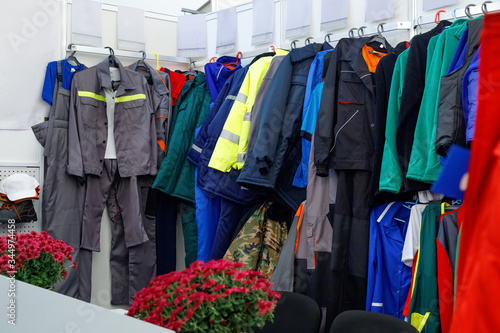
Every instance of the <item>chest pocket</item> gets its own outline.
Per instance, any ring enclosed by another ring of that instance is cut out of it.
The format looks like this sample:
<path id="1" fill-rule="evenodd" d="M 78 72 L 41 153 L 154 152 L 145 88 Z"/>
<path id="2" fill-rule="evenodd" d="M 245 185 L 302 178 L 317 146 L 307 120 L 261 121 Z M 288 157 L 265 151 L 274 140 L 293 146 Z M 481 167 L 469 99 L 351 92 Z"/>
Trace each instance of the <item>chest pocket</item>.
<path id="1" fill-rule="evenodd" d="M 123 109 L 123 115 L 125 122 L 132 125 L 137 124 L 141 124 L 145 122 L 148 118 L 148 111 L 144 108 L 145 100 L 144 98 L 132 99 L 131 101 L 130 98 L 137 98 L 133 96 L 122 96 L 115 99 L 117 105 L 121 105 Z"/>
<path id="2" fill-rule="evenodd" d="M 360 105 L 365 103 L 365 87 L 363 81 L 359 77 L 356 72 L 348 70 L 342 70 L 339 76 L 339 80 L 338 99 L 340 104 L 356 104 Z"/>
<path id="3" fill-rule="evenodd" d="M 91 97 L 81 96 L 80 99 L 80 105 L 79 112 L 81 116 L 81 119 L 85 125 L 95 128 L 97 123 L 98 115 L 98 100 Z"/>

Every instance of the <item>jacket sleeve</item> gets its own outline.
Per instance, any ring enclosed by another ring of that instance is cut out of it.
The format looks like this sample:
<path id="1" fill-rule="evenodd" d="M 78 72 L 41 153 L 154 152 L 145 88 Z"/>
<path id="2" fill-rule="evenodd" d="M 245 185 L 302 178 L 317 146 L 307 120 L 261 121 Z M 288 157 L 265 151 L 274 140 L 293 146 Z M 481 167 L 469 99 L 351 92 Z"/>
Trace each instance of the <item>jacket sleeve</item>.
<path id="1" fill-rule="evenodd" d="M 199 162 L 202 151 L 209 136 L 209 127 L 212 122 L 217 114 L 221 106 L 229 92 L 229 88 L 231 87 L 231 83 L 226 82 L 212 106 L 208 115 L 205 121 L 197 134 L 192 146 L 188 153 L 187 159 L 192 163 L 197 166 Z M 231 78 L 227 80 L 232 81 Z"/>
<path id="2" fill-rule="evenodd" d="M 68 133 L 68 158 L 66 168 L 67 173 L 70 175 L 76 176 L 82 179 L 84 178 L 83 163 L 80 141 L 80 136 L 78 124 L 79 124 L 78 117 L 77 105 L 79 97 L 78 96 L 78 79 L 75 77 L 72 82 L 72 85 L 70 99 Z"/>
<path id="3" fill-rule="evenodd" d="M 327 177 L 329 173 L 328 168 L 329 170 L 328 162 L 334 139 L 334 130 L 336 119 L 335 115 L 337 106 L 337 93 L 338 77 L 337 73 L 338 61 L 340 58 L 340 54 L 342 39 L 339 44 L 332 54 L 325 79 L 323 89 L 319 111 L 318 110 L 317 122 L 314 134 L 315 145 L 314 154 L 314 162 L 317 168 L 316 174 L 321 177 Z"/>
<path id="4" fill-rule="evenodd" d="M 261 106 L 261 111 L 259 116 L 257 125 L 259 129 L 255 143 L 252 149 L 258 167 L 261 174 L 267 174 L 273 163 L 279 139 L 287 100 L 291 83 L 293 69 L 291 59 L 292 52 L 283 59 L 276 72 L 263 98 Z"/>
<path id="5" fill-rule="evenodd" d="M 248 97 L 251 77 L 250 75 L 251 69 L 247 74 L 239 90 L 238 94 L 226 120 L 222 131 L 218 139 L 209 163 L 209 167 L 224 172 L 229 172 L 234 165 L 236 164 L 241 131 L 243 121 L 246 110 L 246 101 Z"/>
<path id="6" fill-rule="evenodd" d="M 157 148 L 158 142 L 157 138 L 155 112 L 153 105 L 153 99 L 149 88 L 147 84 L 146 79 L 144 79 L 144 91 L 146 91 L 146 98 L 147 96 L 146 103 L 147 111 L 150 116 L 150 139 L 151 143 L 150 158 L 150 175 L 155 176 L 157 173 L 157 165 L 158 157 Z"/>

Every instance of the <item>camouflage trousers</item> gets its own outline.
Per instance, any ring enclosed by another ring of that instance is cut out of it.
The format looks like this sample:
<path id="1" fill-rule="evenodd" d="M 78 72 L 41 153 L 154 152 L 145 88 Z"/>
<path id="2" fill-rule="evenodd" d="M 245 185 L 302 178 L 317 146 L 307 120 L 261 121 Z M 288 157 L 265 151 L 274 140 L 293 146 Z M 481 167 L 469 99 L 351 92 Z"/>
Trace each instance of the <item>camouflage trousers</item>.
<path id="1" fill-rule="evenodd" d="M 252 214 L 231 244 L 228 250 L 224 256 L 225 260 L 244 263 L 244 269 L 260 271 L 266 278 L 270 278 L 279 260 L 279 256 L 285 242 L 288 232 L 286 222 L 280 222 L 268 218 L 268 212 L 273 203 L 268 201 Z"/>

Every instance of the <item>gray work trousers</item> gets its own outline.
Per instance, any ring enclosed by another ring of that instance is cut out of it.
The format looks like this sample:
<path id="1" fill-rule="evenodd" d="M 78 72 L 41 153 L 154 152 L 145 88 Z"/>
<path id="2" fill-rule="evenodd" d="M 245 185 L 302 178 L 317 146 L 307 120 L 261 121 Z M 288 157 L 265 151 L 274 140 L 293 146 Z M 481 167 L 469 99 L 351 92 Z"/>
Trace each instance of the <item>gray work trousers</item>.
<path id="1" fill-rule="evenodd" d="M 107 201 L 107 207 L 111 220 L 111 226 L 112 234 L 110 259 L 111 281 L 111 304 L 116 305 L 131 305 L 136 292 L 146 287 L 149 283 L 156 275 L 156 223 L 155 210 L 148 210 L 148 200 L 154 200 L 154 198 L 149 198 L 150 190 L 155 178 L 151 176 L 139 176 L 137 179 L 141 212 L 143 225 L 149 240 L 141 244 L 131 247 L 127 247 L 125 240 L 125 231 L 122 214 L 116 200 L 116 191 L 112 189 Z"/>
<path id="2" fill-rule="evenodd" d="M 100 242 L 101 220 L 106 202 L 110 200 L 114 200 L 119 208 L 123 223 L 124 233 L 123 237 L 127 248 L 141 244 L 147 241 L 148 237 L 143 227 L 137 183 L 137 177 L 120 177 L 118 170 L 117 159 L 105 159 L 103 169 L 102 175 L 98 176 L 89 174 L 87 177 L 87 185 L 86 198 L 83 212 L 81 249 L 82 248 L 97 252 L 100 252 Z M 114 219 L 117 217 L 108 212 L 110 219 Z"/>
<path id="3" fill-rule="evenodd" d="M 44 148 L 45 164 L 45 174 L 42 193 L 42 230 L 47 232 L 55 239 L 62 240 L 75 249 L 72 256 L 77 265 L 76 269 L 68 268 L 67 278 L 54 287 L 57 292 L 86 301 L 90 301 L 91 292 L 90 287 L 92 252 L 80 248 L 81 231 L 81 220 L 85 195 L 85 185 L 79 183 L 76 177 L 71 176 L 66 173 L 68 124 L 70 92 L 62 87 L 61 82 L 56 82 L 53 98 L 53 104 L 50 109 L 49 120 L 33 126 L 32 129 L 37 139 Z"/>

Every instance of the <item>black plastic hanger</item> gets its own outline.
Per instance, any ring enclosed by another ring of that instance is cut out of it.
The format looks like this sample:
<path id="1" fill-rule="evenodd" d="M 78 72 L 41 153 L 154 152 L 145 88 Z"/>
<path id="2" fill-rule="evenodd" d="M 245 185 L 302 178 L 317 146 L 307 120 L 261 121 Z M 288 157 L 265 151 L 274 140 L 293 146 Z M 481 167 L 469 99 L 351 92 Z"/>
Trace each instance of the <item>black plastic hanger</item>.
<path id="1" fill-rule="evenodd" d="M 73 61 L 76 65 L 80 67 L 81 65 L 82 67 L 82 65 L 75 56 L 76 51 L 74 51 L 69 55 L 71 56 L 68 56 L 66 60 L 69 62 L 69 61 Z M 72 44 L 71 44 L 67 47 L 70 49 L 72 48 Z"/>
<path id="2" fill-rule="evenodd" d="M 109 66 L 112 67 L 118 67 L 114 53 L 114 51 L 111 47 L 107 46 L 104 48 L 109 49 L 110 53 L 110 56 L 108 58 L 109 62 Z"/>
<path id="3" fill-rule="evenodd" d="M 142 59 L 137 62 L 137 66 L 138 66 L 142 67 L 147 68 L 146 64 L 145 63 L 146 55 L 145 51 L 140 51 L 142 54 Z"/>

